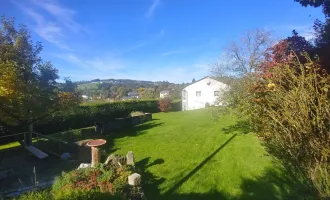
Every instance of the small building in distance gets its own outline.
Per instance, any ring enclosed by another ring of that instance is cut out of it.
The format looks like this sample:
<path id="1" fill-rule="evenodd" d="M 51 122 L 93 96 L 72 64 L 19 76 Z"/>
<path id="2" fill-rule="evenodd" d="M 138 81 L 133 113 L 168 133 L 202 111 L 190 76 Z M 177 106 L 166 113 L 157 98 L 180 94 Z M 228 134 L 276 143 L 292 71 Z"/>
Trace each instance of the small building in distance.
<path id="1" fill-rule="evenodd" d="M 170 97 L 170 91 L 168 90 L 164 90 L 160 92 L 160 98 Z"/>
<path id="2" fill-rule="evenodd" d="M 83 100 L 89 100 L 90 98 L 90 97 L 86 95 L 83 95 L 81 96 Z"/>
<path id="3" fill-rule="evenodd" d="M 216 105 L 214 106 L 222 105 L 221 97 L 222 97 L 223 92 L 229 89 L 228 85 L 209 77 L 205 77 L 205 78 L 199 80 L 189 85 L 183 89 L 182 94 L 182 109 L 183 111 L 188 110 L 193 110 L 197 109 L 204 108 L 208 105 Z"/>
<path id="4" fill-rule="evenodd" d="M 129 92 L 128 91 L 127 96 L 122 97 L 121 100 L 127 100 L 138 99 L 139 97 L 139 93 L 135 91 L 131 91 L 133 92 Z"/>
<path id="5" fill-rule="evenodd" d="M 127 97 L 132 98 L 139 98 L 139 93 L 135 91 L 131 91 L 133 92 L 128 92 L 127 95 Z"/>

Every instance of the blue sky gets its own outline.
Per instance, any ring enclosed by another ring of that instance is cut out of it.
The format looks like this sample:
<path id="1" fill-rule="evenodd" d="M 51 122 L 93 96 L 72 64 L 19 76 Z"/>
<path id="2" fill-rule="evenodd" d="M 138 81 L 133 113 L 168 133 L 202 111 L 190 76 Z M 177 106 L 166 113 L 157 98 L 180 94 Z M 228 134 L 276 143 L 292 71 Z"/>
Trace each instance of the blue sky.
<path id="1" fill-rule="evenodd" d="M 291 34 L 292 29 L 296 29 L 300 34 L 309 37 L 311 36 L 313 22 L 316 18 L 324 19 L 321 8 L 305 8 L 292 0 L 238 0 L 234 1 L 210 0 L 103 0 L 84 1 L 80 0 L 61 1 L 57 0 L 5 0 L 1 2 L 0 14 L 16 17 L 16 22 L 27 25 L 34 41 L 41 41 L 44 47 L 42 57 L 46 60 L 50 60 L 59 71 L 61 78 L 70 76 L 72 80 L 89 80 L 97 78 L 126 78 L 140 80 L 162 81 L 166 80 L 177 83 L 190 82 L 193 78 L 198 79 L 210 74 L 209 69 L 212 64 L 216 62 L 223 49 L 229 42 L 237 39 L 246 30 L 257 28 L 262 28 L 273 31 L 276 37 L 285 37 Z"/>

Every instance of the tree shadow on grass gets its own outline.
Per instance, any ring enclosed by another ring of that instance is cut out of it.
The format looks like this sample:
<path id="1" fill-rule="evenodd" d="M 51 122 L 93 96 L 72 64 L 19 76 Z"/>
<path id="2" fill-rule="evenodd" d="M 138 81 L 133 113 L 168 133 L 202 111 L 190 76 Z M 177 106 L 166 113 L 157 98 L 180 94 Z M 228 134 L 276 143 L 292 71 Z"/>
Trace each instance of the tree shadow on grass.
<path id="1" fill-rule="evenodd" d="M 248 178 L 242 178 L 242 182 L 239 189 L 241 189 L 242 193 L 237 195 L 229 194 L 231 193 L 223 191 L 219 191 L 216 189 L 211 189 L 207 192 L 203 193 L 197 193 L 193 191 L 190 193 L 182 193 L 176 192 L 169 194 L 162 195 L 159 199 L 184 200 L 228 200 L 226 199 L 235 200 L 292 200 L 301 199 L 299 200 L 308 199 L 317 199 L 316 193 L 308 186 L 300 182 L 294 177 L 282 171 L 280 172 L 273 169 L 266 169 L 263 175 L 252 179 Z"/>
<path id="2" fill-rule="evenodd" d="M 134 137 L 142 135 L 148 133 L 148 130 L 159 126 L 161 126 L 165 123 L 159 122 L 155 121 L 157 120 L 153 120 L 136 126 L 130 127 L 128 127 L 122 130 L 114 132 L 110 132 L 99 135 L 99 137 L 104 139 L 108 141 L 107 142 L 102 148 L 107 149 L 111 149 L 114 145 L 114 140 L 125 137 Z"/>
<path id="3" fill-rule="evenodd" d="M 174 192 L 182 185 L 192 176 L 198 172 L 204 165 L 208 163 L 209 159 L 210 160 L 222 149 L 236 137 L 236 134 L 231 137 L 217 149 L 211 154 L 207 157 L 197 166 L 191 171 L 183 178 L 176 183 L 176 184 L 165 193 L 170 194 Z"/>
<path id="4" fill-rule="evenodd" d="M 226 134 L 237 133 L 246 134 L 252 132 L 252 129 L 250 125 L 247 121 L 237 121 L 235 124 L 222 129 L 222 132 Z"/>
<path id="5" fill-rule="evenodd" d="M 52 137 L 68 142 L 72 142 L 80 140 L 89 139 L 95 139 L 99 138 L 110 139 L 115 139 L 130 136 L 128 137 L 133 137 L 139 135 L 145 134 L 146 130 L 165 124 L 162 122 L 156 122 L 160 119 L 152 119 L 152 120 L 135 126 L 125 127 L 123 127 L 123 129 L 115 131 L 115 130 L 106 132 L 101 134 L 96 132 L 94 126 L 80 129 L 72 130 L 67 131 L 50 135 Z"/>
<path id="6" fill-rule="evenodd" d="M 153 166 L 163 164 L 165 161 L 162 159 L 157 159 L 150 163 L 149 163 L 151 158 L 149 157 L 143 159 L 136 163 L 136 171 L 142 175 L 142 186 L 146 196 L 149 199 L 161 199 L 161 192 L 159 188 L 159 184 L 160 186 L 166 179 L 162 177 L 158 177 L 154 175 L 148 171 L 148 168 Z"/>
<path id="7" fill-rule="evenodd" d="M 147 133 L 147 130 L 156 127 L 161 126 L 165 123 L 161 122 L 157 122 L 157 119 L 150 121 L 136 126 L 125 128 L 122 130 L 112 133 L 109 134 L 115 138 L 127 137 L 128 136 L 132 137 L 140 135 Z"/>
<path id="8" fill-rule="evenodd" d="M 142 175 L 143 179 L 149 179 L 144 181 L 148 184 L 143 185 L 146 195 L 148 199 L 167 200 L 238 200 L 308 200 L 317 199 L 316 193 L 307 185 L 299 181 L 289 173 L 272 169 L 266 169 L 262 175 L 254 178 L 242 178 L 241 184 L 237 190 L 241 190 L 241 194 L 232 194 L 227 191 L 219 191 L 219 189 L 215 189 L 216 185 L 212 187 L 209 191 L 201 193 L 192 190 L 190 193 L 180 193 L 179 191 L 167 192 L 164 194 L 160 194 L 159 185 L 163 183 L 166 179 L 153 176 L 154 175 L 148 172 Z"/>
<path id="9" fill-rule="evenodd" d="M 231 194 L 230 191 L 222 191 L 217 188 L 217 185 L 212 186 L 208 192 L 197 193 L 195 190 L 188 193 L 180 193 L 179 188 L 183 185 L 206 164 L 210 160 L 236 136 L 236 133 L 192 170 L 186 173 L 188 174 L 180 179 L 164 193 L 161 192 L 160 185 L 164 183 L 165 178 L 155 176 L 147 170 L 149 167 L 166 162 L 162 159 L 157 159 L 150 163 L 150 158 L 146 158 L 135 164 L 142 176 L 143 188 L 148 199 L 167 200 L 214 200 L 230 199 L 233 200 L 252 200 L 256 199 L 265 200 L 281 200 L 285 199 L 289 200 L 294 199 L 317 199 L 315 193 L 310 186 L 300 179 L 299 179 L 292 173 L 279 166 L 275 166 L 271 168 L 266 168 L 261 175 L 251 178 L 241 177 L 241 184 L 235 190 L 241 190 L 240 194 Z M 198 188 L 198 185 L 194 186 Z"/>
<path id="10" fill-rule="evenodd" d="M 117 131 L 111 131 L 100 134 L 95 131 L 95 127 L 90 127 L 76 130 L 72 130 L 64 132 L 51 135 L 51 137 L 68 142 L 69 145 L 73 145 L 75 141 L 80 141 L 90 139 L 104 139 L 108 142 L 103 146 L 100 148 L 102 149 L 107 149 L 107 152 L 104 152 L 105 156 L 107 156 L 114 151 L 112 147 L 114 146 L 114 140 L 117 139 L 125 137 L 133 137 L 138 136 L 144 134 L 146 134 L 148 129 L 151 129 L 158 126 L 162 126 L 164 123 L 160 122 L 156 119 L 151 120 L 151 121 L 140 124 L 136 126 L 129 127 L 125 127 L 121 130 Z M 46 143 L 48 142 L 42 141 L 38 143 Z M 46 147 L 48 146 L 46 145 L 42 145 Z M 85 156 L 91 156 L 89 155 L 91 154 L 87 155 Z"/>
<path id="11" fill-rule="evenodd" d="M 16 166 L 14 170 L 16 175 L 12 178 L 8 179 L 2 179 L 0 185 L 2 186 L 5 181 L 7 186 L 14 185 L 18 187 L 21 186 L 18 180 L 19 177 L 23 182 L 25 186 L 29 186 L 33 183 L 30 179 L 33 167 L 36 167 L 38 179 L 39 181 L 39 176 L 45 179 L 52 178 L 61 174 L 62 171 L 69 171 L 75 169 L 83 162 L 90 162 L 91 153 L 90 148 L 82 146 L 81 148 L 73 142 L 86 139 L 97 139 L 101 138 L 107 140 L 107 144 L 101 147 L 101 151 L 107 150 L 104 157 L 106 157 L 117 149 L 113 148 L 115 139 L 125 137 L 133 137 L 147 133 L 148 129 L 160 126 L 164 123 L 154 120 L 138 125 L 134 127 L 130 127 L 117 132 L 111 132 L 104 134 L 97 134 L 94 127 L 90 127 L 77 130 L 72 130 L 60 133 L 49 135 L 46 136 L 67 142 L 67 144 L 61 144 L 55 140 L 41 138 L 38 143 L 33 143 L 36 147 L 50 155 L 49 157 L 42 160 L 38 159 L 25 150 L 24 148 L 20 147 L 16 149 L 11 149 L 1 154 L 1 167 L 6 167 Z M 71 153 L 71 159 L 68 161 L 62 160 L 58 157 L 67 152 Z M 158 159 L 155 164 L 159 164 L 161 163 Z M 53 156 L 56 152 L 57 156 Z M 6 162 L 6 166 L 2 164 Z M 105 161 L 105 158 L 100 161 Z M 0 188 L 5 189 L 7 188 Z"/>

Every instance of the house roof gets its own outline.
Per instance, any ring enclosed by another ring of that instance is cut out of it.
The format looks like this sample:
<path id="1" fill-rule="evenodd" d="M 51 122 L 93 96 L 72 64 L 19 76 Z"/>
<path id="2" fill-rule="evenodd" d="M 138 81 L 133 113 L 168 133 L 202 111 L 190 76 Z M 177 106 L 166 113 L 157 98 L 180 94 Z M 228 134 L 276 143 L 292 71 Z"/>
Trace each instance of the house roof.
<path id="1" fill-rule="evenodd" d="M 138 95 L 138 92 L 132 91 L 134 92 L 129 92 L 127 93 L 129 97 L 130 96 L 134 96 Z"/>
<path id="2" fill-rule="evenodd" d="M 222 83 L 222 82 L 215 79 L 209 76 L 207 76 L 205 77 L 200 79 L 186 86 L 183 90 L 184 90 L 188 87 L 194 84 L 207 78 L 209 78 L 215 81 Z M 225 84 L 224 82 L 223 84 Z"/>
<path id="3" fill-rule="evenodd" d="M 161 94 L 165 93 L 169 93 L 171 91 L 167 90 L 160 91 Z"/>

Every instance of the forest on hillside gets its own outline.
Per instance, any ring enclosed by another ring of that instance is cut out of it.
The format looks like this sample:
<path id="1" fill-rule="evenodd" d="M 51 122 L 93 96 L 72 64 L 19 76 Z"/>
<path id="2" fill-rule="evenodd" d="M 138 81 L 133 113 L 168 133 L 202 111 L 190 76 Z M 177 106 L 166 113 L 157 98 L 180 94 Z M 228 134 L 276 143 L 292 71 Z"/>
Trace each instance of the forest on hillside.
<path id="1" fill-rule="evenodd" d="M 125 79 L 106 79 L 102 80 L 98 79 L 95 79 L 90 81 L 80 81 L 76 83 L 82 95 L 85 95 L 93 99 L 111 99 L 118 100 L 124 97 L 127 97 L 129 92 L 138 92 L 139 98 L 146 99 L 152 99 L 159 98 L 160 91 L 166 90 L 170 91 L 172 98 L 177 99 L 181 98 L 181 93 L 182 89 L 190 83 L 183 83 L 179 84 L 171 83 L 167 81 L 160 81 L 156 82 L 148 81 L 135 80 Z"/>

